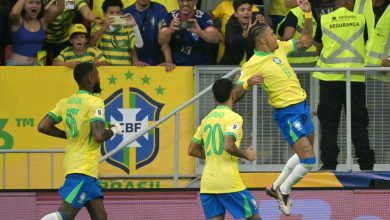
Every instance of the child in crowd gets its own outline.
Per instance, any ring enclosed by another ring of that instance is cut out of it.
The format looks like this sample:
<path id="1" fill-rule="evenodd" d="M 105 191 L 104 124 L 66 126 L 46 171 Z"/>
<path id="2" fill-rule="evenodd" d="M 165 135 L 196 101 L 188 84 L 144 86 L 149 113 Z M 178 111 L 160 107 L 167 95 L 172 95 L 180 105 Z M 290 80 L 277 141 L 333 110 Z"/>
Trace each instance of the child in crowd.
<path id="1" fill-rule="evenodd" d="M 123 15 L 123 3 L 119 0 L 105 0 L 102 7 L 105 17 L 105 23 L 94 26 L 92 30 L 91 45 L 97 45 L 111 65 L 120 65 L 125 66 L 132 65 L 132 55 L 136 53 L 135 48 L 143 48 L 143 40 L 137 25 L 132 15 L 128 14 Z M 122 18 L 126 17 L 126 19 Z"/>
<path id="2" fill-rule="evenodd" d="M 211 12 L 211 13 L 213 20 L 218 21 L 216 20 L 221 20 L 221 25 L 220 29 L 221 37 L 221 41 L 219 42 L 217 59 L 216 60 L 218 64 L 220 62 L 225 51 L 225 39 L 226 27 L 227 23 L 232 15 L 235 13 L 233 5 L 233 0 L 222 0 Z M 253 5 L 252 8 L 252 12 L 257 13 L 255 12 L 259 12 L 259 8 Z"/>
<path id="3" fill-rule="evenodd" d="M 69 40 L 72 46 L 67 47 L 63 50 L 61 52 L 54 60 L 53 65 L 65 66 L 73 68 L 78 64 L 84 62 L 91 62 L 98 66 L 109 65 L 109 63 L 103 55 L 103 53 L 96 47 L 92 46 L 88 46 L 88 34 L 87 30 L 83 24 L 74 24 L 70 29 L 70 35 Z"/>
<path id="4" fill-rule="evenodd" d="M 222 65 L 241 65 L 249 59 L 253 54 L 253 48 L 249 45 L 248 41 L 248 37 L 249 31 L 251 27 L 258 23 L 267 23 L 265 17 L 260 14 L 252 14 L 253 4 L 253 0 L 234 0 L 233 2 L 234 14 L 230 18 L 226 25 L 225 42 L 225 51 L 220 63 Z"/>

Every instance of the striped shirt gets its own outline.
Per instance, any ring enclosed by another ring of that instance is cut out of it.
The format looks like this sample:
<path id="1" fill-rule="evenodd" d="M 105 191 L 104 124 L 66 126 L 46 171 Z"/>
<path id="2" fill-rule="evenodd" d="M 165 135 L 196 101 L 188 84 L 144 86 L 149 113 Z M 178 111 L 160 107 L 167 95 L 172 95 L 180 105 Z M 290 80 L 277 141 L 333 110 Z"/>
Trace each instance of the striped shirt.
<path id="1" fill-rule="evenodd" d="M 46 34 L 46 41 L 50 43 L 62 43 L 68 40 L 69 30 L 72 24 L 73 19 L 75 14 L 76 14 L 76 10 L 80 11 L 80 9 L 86 6 L 88 6 L 86 2 L 83 0 L 75 0 L 75 9 L 72 10 L 66 9 L 58 16 L 57 15 L 56 19 L 51 22 L 47 25 Z M 46 5 L 51 1 L 49 0 L 43 0 L 43 4 Z"/>
<path id="2" fill-rule="evenodd" d="M 132 65 L 131 58 L 131 50 L 134 50 L 135 46 L 135 38 L 133 30 L 127 26 L 121 26 L 120 29 L 112 31 L 106 30 L 101 36 L 97 44 L 98 48 L 100 49 L 111 65 Z M 96 25 L 96 29 L 92 32 L 97 31 L 102 27 Z"/>
<path id="3" fill-rule="evenodd" d="M 97 62 L 107 61 L 102 52 L 96 47 L 91 46 L 86 48 L 86 50 L 83 54 L 79 55 L 75 54 L 73 47 L 68 47 L 61 51 L 61 53 L 54 59 L 55 61 L 66 62 L 74 61 L 85 62 L 90 62 L 99 61 Z"/>

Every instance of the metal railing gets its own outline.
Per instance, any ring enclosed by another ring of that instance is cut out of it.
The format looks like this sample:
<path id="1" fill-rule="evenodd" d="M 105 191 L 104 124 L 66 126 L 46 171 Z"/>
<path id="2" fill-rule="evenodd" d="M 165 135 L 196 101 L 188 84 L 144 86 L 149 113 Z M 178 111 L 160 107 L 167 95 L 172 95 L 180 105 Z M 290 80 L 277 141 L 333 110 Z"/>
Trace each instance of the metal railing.
<path id="1" fill-rule="evenodd" d="M 198 99 L 205 95 L 211 90 L 213 81 L 209 81 L 209 85 L 207 87 L 200 91 L 192 98 L 177 108 L 149 127 L 139 132 L 133 137 L 127 140 L 117 147 L 103 156 L 99 162 L 101 163 L 148 132 L 166 121 L 173 116 L 175 116 L 175 139 L 173 160 L 174 166 L 174 170 L 173 175 L 146 175 L 130 176 L 133 177 L 151 177 L 155 178 L 162 177 L 173 177 L 174 187 L 178 187 L 178 183 L 179 177 L 192 177 L 188 175 L 179 176 L 179 145 L 180 137 L 179 133 L 180 129 L 180 112 L 185 108 L 195 102 L 199 105 Z M 390 68 L 374 67 L 369 67 L 365 68 L 293 68 L 297 72 L 312 72 L 316 71 L 327 72 L 345 72 L 346 76 L 346 95 L 347 99 L 346 110 L 346 121 L 347 145 L 346 166 L 348 171 L 352 170 L 353 163 L 351 133 L 351 83 L 351 72 L 367 72 L 390 71 Z M 0 154 L 3 154 L 3 188 L 6 188 L 6 154 L 13 153 L 27 153 L 27 185 L 30 189 L 30 154 L 39 153 L 49 153 L 51 156 L 51 183 L 52 189 L 54 182 L 54 153 L 64 153 L 64 150 L 0 150 Z M 258 89 L 255 85 L 252 90 L 252 127 L 251 134 L 257 134 L 258 104 Z M 244 170 L 260 171 L 256 159 Z M 241 70 L 237 67 L 230 70 L 227 74 L 223 75 L 224 78 L 229 78 Z M 315 144 L 317 157 L 318 159 L 318 124 L 315 123 L 316 137 Z M 258 142 L 257 135 L 252 135 L 251 140 L 255 149 Z M 195 72 L 199 71 L 202 68 L 208 68 L 212 69 L 214 67 L 195 67 Z M 118 176 L 102 176 L 106 178 L 114 178 Z M 196 119 L 199 119 L 199 113 L 196 111 Z M 311 102 L 315 101 L 315 99 L 311 97 Z M 203 164 L 196 163 L 200 166 Z M 125 178 L 130 178 L 129 176 Z"/>
<path id="2" fill-rule="evenodd" d="M 269 106 L 266 92 L 257 91 L 255 86 L 241 101 L 234 106 L 235 110 L 245 118 L 244 123 L 244 136 L 242 140 L 241 145 L 245 147 L 248 145 L 257 146 L 258 155 L 262 155 L 265 151 L 265 157 L 272 155 L 271 159 L 257 157 L 254 162 L 241 161 L 240 166 L 240 170 L 245 171 L 279 171 L 283 169 L 284 164 L 292 153 L 290 148 L 281 136 L 279 130 L 272 119 L 272 107 Z M 346 117 L 346 125 L 345 127 L 346 137 L 338 135 L 340 139 L 346 140 L 346 153 L 339 152 L 343 162 L 346 157 L 345 167 L 341 162 L 338 170 L 344 170 L 348 171 L 355 170 L 359 170 L 353 162 L 352 151 L 353 151 L 351 137 L 351 83 L 350 78 L 352 73 L 357 72 L 364 72 L 368 74 L 375 72 L 382 71 L 389 72 L 390 68 L 378 67 L 368 67 L 364 68 L 293 68 L 297 72 L 298 78 L 304 75 L 306 82 L 301 81 L 301 84 L 309 84 L 304 87 L 309 94 L 310 103 L 315 129 L 315 140 L 314 144 L 316 157 L 319 158 L 319 124 L 316 114 L 316 110 L 319 98 L 319 93 L 318 80 L 312 77 L 310 73 L 315 71 L 324 72 L 344 72 L 346 75 L 346 95 L 347 99 L 346 108 L 346 115 L 341 117 Z M 206 67 L 198 68 L 196 78 L 197 92 L 200 91 L 211 82 L 220 77 L 224 72 L 230 70 L 225 66 L 219 66 L 217 67 Z M 196 123 L 200 123 L 201 119 L 215 106 L 210 94 L 201 100 L 196 110 Z M 200 175 L 203 168 L 204 160 L 197 160 L 196 174 Z M 375 164 L 376 170 L 390 170 L 390 164 Z M 389 160 L 387 153 L 390 153 L 390 146 L 383 149 L 378 149 L 377 157 L 385 152 L 385 157 Z M 390 120 L 390 115 L 382 111 L 382 117 L 386 120 Z M 372 87 L 372 81 L 377 81 L 379 86 L 379 81 L 368 78 L 367 81 Z M 382 95 L 379 89 L 374 91 L 378 93 L 378 97 Z M 340 127 L 345 126 L 341 120 Z M 387 83 L 381 82 L 385 88 Z M 318 158 L 316 167 L 318 168 L 319 159 Z M 374 109 L 377 113 L 381 109 Z M 298 74 L 303 72 L 309 74 Z"/>
<path id="3" fill-rule="evenodd" d="M 6 189 L 6 155 L 9 154 L 19 154 L 23 153 L 27 155 L 27 189 L 30 189 L 31 182 L 30 181 L 30 154 L 45 153 L 50 154 L 51 162 L 51 188 L 54 188 L 54 154 L 57 153 L 65 153 L 65 150 L 36 150 L 30 149 L 32 150 L 0 150 L 0 154 L 4 155 L 3 156 L 3 175 L 2 180 L 3 178 L 3 189 Z"/>

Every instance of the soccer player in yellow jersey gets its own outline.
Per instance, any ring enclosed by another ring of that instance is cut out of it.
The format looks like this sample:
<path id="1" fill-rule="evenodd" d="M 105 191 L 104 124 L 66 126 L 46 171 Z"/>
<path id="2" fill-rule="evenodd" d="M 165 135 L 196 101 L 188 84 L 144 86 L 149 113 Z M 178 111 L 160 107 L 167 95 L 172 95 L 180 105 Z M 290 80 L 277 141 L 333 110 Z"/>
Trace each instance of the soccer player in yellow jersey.
<path id="1" fill-rule="evenodd" d="M 310 4 L 307 0 L 301 0 L 299 6 L 305 13 L 305 20 L 304 25 L 300 39 L 293 39 L 286 42 L 278 41 L 271 28 L 265 24 L 257 24 L 251 29 L 250 34 L 251 43 L 255 46 L 255 54 L 242 67 L 241 75 L 238 82 L 242 86 L 237 86 L 235 91 L 239 100 L 248 89 L 252 85 L 263 83 L 263 88 L 268 92 L 269 98 L 269 102 L 274 109 L 273 117 L 280 129 L 284 137 L 296 153 L 288 160 L 281 174 L 271 187 L 266 189 L 267 194 L 277 199 L 279 203 L 279 209 L 286 215 L 290 215 L 291 211 L 291 202 L 289 195 L 292 186 L 302 179 L 313 167 L 316 161 L 312 145 L 314 137 L 314 127 L 311 118 L 310 110 L 306 100 L 306 93 L 300 84 L 295 73 L 291 67 L 287 59 L 287 55 L 298 50 L 303 50 L 311 45 L 312 39 L 312 16 Z"/>
<path id="2" fill-rule="evenodd" d="M 74 77 L 79 87 L 79 91 L 75 94 L 67 98 L 61 99 L 57 104 L 55 108 L 49 112 L 45 118 L 39 123 L 38 130 L 43 133 L 52 136 L 68 140 L 64 161 L 66 180 L 59 192 L 63 200 L 57 212 L 49 214 L 42 218 L 44 220 L 55 220 L 62 219 L 73 220 L 82 207 L 86 207 L 92 219 L 97 220 L 104 220 L 108 218 L 103 203 L 103 195 L 98 182 L 98 164 L 100 156 L 100 143 L 109 139 L 114 135 L 121 133 L 121 126 L 117 123 L 111 126 L 109 130 L 105 128 L 104 107 L 104 101 L 92 94 L 101 92 L 99 75 L 95 65 L 91 63 L 79 63 L 74 70 Z M 64 130 L 58 129 L 55 125 L 64 120 Z"/>
<path id="3" fill-rule="evenodd" d="M 242 126 L 243 120 L 240 115 L 231 110 L 234 100 L 233 84 L 230 80 L 222 78 L 215 81 L 212 88 L 217 107 L 208 114 L 203 120 L 192 139 L 188 152 L 190 156 L 207 159 L 202 175 L 200 191 L 202 204 L 206 218 L 216 220 L 223 219 L 227 209 L 235 219 L 261 219 L 259 213 L 255 200 L 251 193 L 245 187 L 241 179 L 238 168 L 238 158 L 244 158 L 251 161 L 255 159 L 256 155 L 252 146 L 244 150 L 239 148 L 242 136 Z"/>

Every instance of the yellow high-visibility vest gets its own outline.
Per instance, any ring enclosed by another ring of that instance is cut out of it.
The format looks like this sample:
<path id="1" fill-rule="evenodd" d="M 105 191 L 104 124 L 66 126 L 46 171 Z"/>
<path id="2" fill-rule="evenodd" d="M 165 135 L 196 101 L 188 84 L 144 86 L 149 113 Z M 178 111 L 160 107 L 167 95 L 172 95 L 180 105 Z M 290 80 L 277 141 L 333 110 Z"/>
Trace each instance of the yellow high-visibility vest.
<path id="1" fill-rule="evenodd" d="M 365 47 L 364 38 L 365 20 L 363 15 L 357 14 L 350 11 L 343 7 L 321 17 L 321 23 L 323 48 L 321 52 L 319 60 L 317 62 L 317 67 L 332 68 L 344 68 L 348 67 L 355 68 L 364 67 L 364 55 Z M 345 81 L 345 73 L 323 72 L 314 72 L 313 76 L 321 80 L 328 81 Z M 360 82 L 365 82 L 365 75 L 361 73 L 351 73 L 351 81 Z"/>
<path id="2" fill-rule="evenodd" d="M 390 56 L 390 5 L 388 5 L 386 9 L 375 26 L 375 17 L 373 9 L 372 0 L 356 0 L 355 5 L 354 12 L 364 15 L 367 25 L 369 37 L 366 46 L 365 60 L 365 64 L 371 66 L 378 66 L 382 64 L 382 60 Z"/>
<path id="3" fill-rule="evenodd" d="M 298 64 L 315 65 L 319 57 L 319 53 L 318 53 L 316 48 L 313 43 L 311 46 L 304 51 L 300 51 L 295 54 L 292 54 L 288 56 L 288 60 L 290 64 Z M 298 39 L 300 38 L 302 31 L 305 19 L 304 16 L 304 12 L 298 7 L 296 7 L 290 10 L 297 18 L 297 25 L 295 28 L 296 30 L 294 35 L 293 38 Z M 317 24 L 316 20 L 312 17 L 313 29 L 313 38 L 316 32 Z M 282 23 L 285 22 L 286 18 L 284 18 L 278 25 L 276 33 L 278 33 Z M 277 35 L 280 40 L 282 36 Z"/>
<path id="4" fill-rule="evenodd" d="M 374 14 L 372 0 L 356 0 L 355 3 L 353 12 L 364 16 L 366 20 L 366 24 L 367 28 L 368 36 L 371 37 L 371 35 L 374 29 L 375 25 L 375 16 Z"/>

